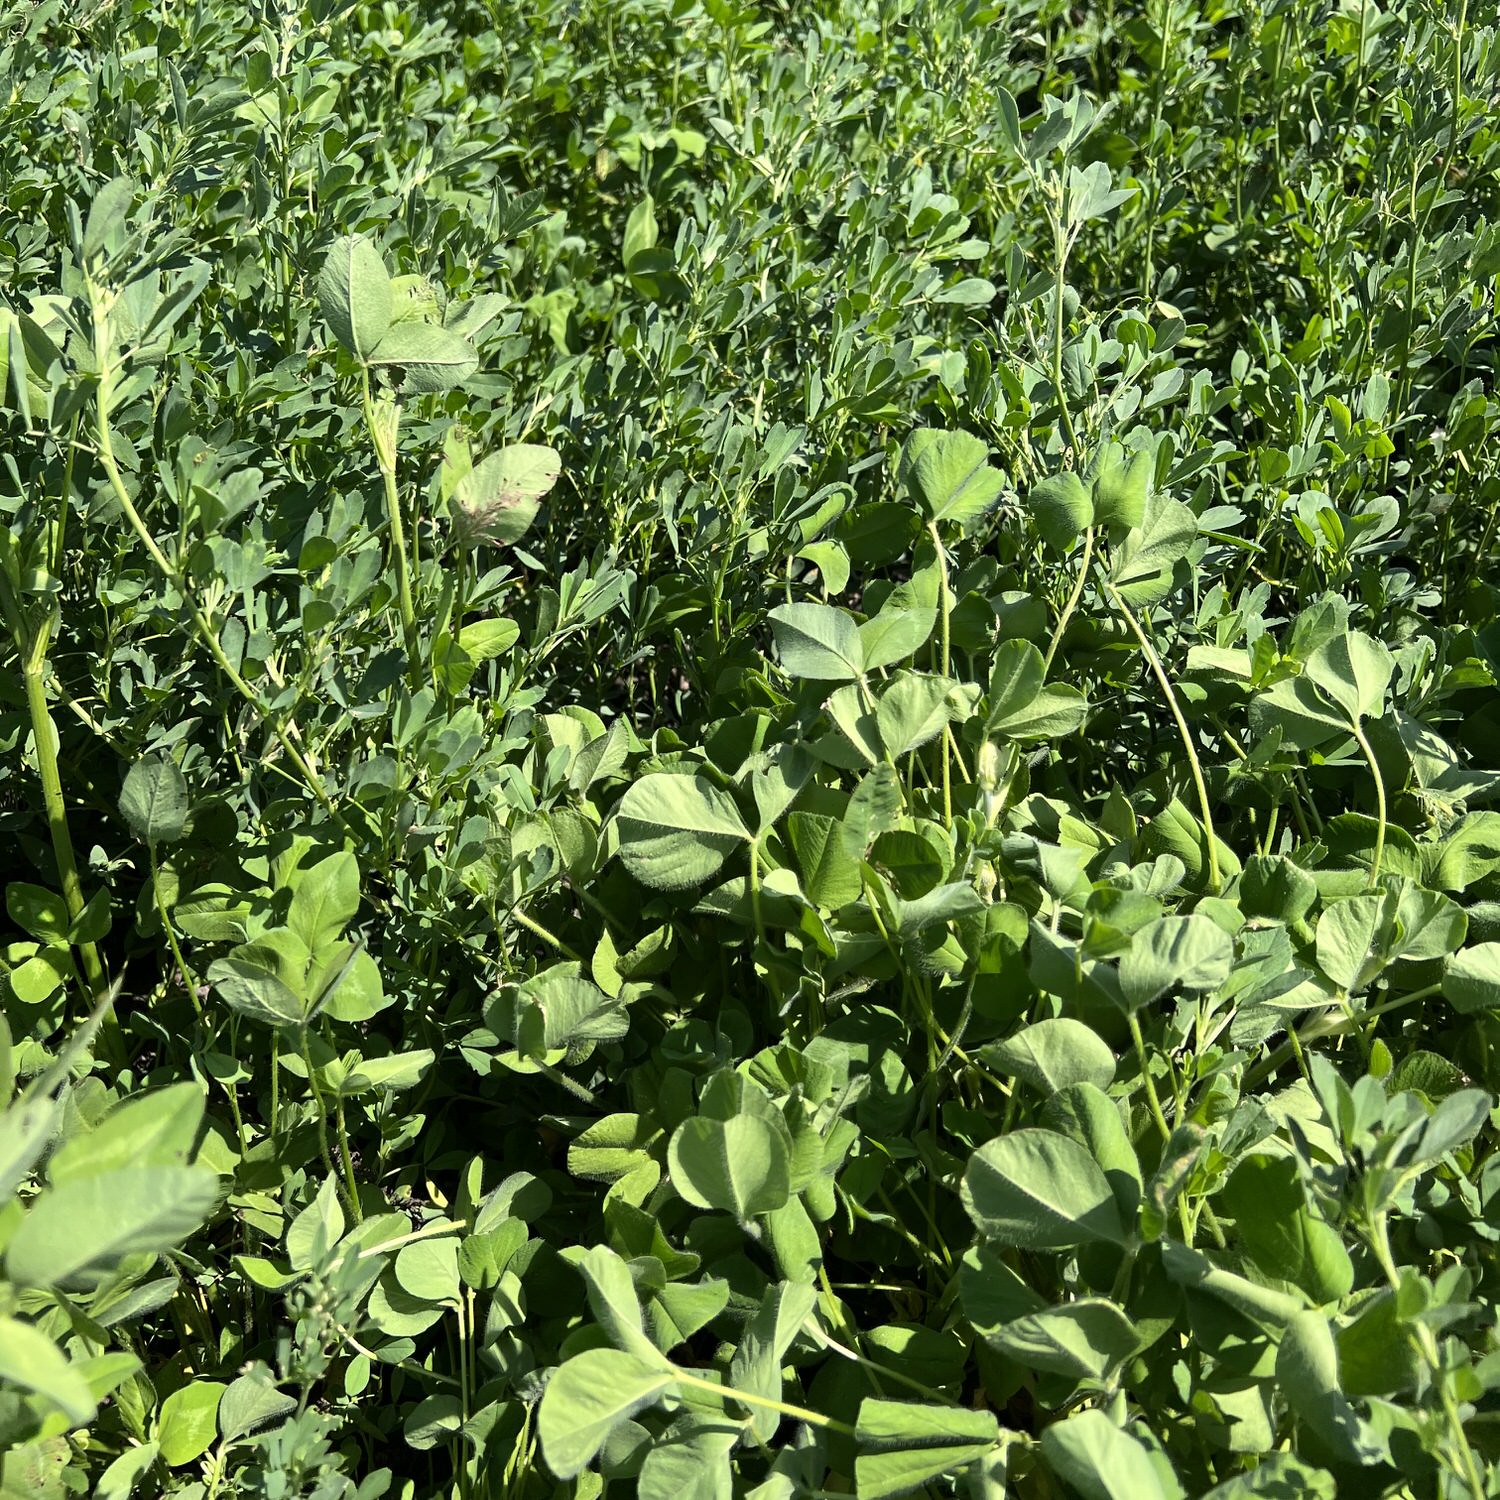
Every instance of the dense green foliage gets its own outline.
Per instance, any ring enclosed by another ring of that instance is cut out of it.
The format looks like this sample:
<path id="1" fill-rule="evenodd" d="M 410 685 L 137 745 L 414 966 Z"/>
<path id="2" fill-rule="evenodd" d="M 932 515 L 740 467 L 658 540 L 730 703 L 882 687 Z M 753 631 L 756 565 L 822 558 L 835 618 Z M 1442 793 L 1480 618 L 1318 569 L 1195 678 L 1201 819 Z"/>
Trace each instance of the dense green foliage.
<path id="1" fill-rule="evenodd" d="M 832 1494 L 1095 1500 L 1500 1494 L 1500 810 L 1500 401 L 1500 41 L 1494 9 L 1458 0 L 390 0 L 382 6 L 284 0 L 26 0 L 0 20 L 0 512 L 0 820 L 9 853 L 0 959 L 0 1497 L 538 1497 L 786 1500 Z"/>

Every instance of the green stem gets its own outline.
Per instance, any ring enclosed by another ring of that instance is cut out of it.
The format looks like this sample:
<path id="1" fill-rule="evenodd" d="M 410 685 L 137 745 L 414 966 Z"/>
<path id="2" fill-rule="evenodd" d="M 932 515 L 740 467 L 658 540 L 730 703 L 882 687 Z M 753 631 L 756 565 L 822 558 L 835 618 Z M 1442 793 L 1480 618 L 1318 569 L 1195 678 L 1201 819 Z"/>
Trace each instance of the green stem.
<path id="1" fill-rule="evenodd" d="M 408 659 L 408 669 L 414 687 L 419 683 L 419 653 L 404 522 L 398 491 L 394 449 L 389 449 L 379 434 L 367 367 L 361 367 L 363 414 L 382 478 L 387 518 L 390 534 L 390 551 L 396 574 L 398 605 Z"/>
<path id="2" fill-rule="evenodd" d="M 1154 267 L 1154 244 L 1160 201 L 1160 183 L 1159 178 L 1161 155 L 1157 141 L 1160 129 L 1167 84 L 1167 72 L 1173 40 L 1174 0 L 1165 0 L 1162 10 L 1160 65 L 1153 80 L 1153 105 L 1147 147 L 1152 166 L 1146 230 L 1146 243 L 1141 292 L 1143 300 L 1150 301 Z"/>
<path id="3" fill-rule="evenodd" d="M 749 857 L 749 888 L 754 926 L 758 943 L 765 944 L 767 939 L 763 918 L 761 899 L 760 864 L 760 853 L 759 840 L 755 839 L 750 842 Z"/>
<path id="4" fill-rule="evenodd" d="M 532 917 L 522 907 L 518 906 L 510 909 L 507 914 L 528 930 L 568 958 L 581 964 L 586 964 L 586 960 L 580 954 Z"/>
<path id="5" fill-rule="evenodd" d="M 1409 1342 L 1427 1367 L 1443 1408 L 1454 1453 L 1449 1455 L 1449 1462 L 1459 1480 L 1477 1500 L 1491 1493 L 1483 1483 L 1475 1456 L 1468 1440 L 1434 1333 L 1427 1324 L 1413 1320 L 1405 1329 Z M 1391 1289 L 1399 1298 L 1401 1279 L 1391 1248 L 1386 1214 L 1382 1211 L 1373 1216 L 1367 1237 Z"/>
<path id="6" fill-rule="evenodd" d="M 22 669 L 47 822 L 65 904 L 71 921 L 76 921 L 86 907 L 67 821 L 66 807 L 57 755 L 57 735 L 48 706 L 43 678 L 46 637 L 39 631 L 32 652 Z M 95 999 L 101 996 L 107 987 L 106 975 L 95 944 L 91 942 L 76 943 L 86 985 Z"/>
<path id="7" fill-rule="evenodd" d="M 1374 751 L 1356 718 L 1351 725 L 1353 734 L 1363 753 L 1371 771 L 1375 784 L 1377 811 L 1377 827 L 1375 849 L 1366 888 L 1375 889 L 1379 880 L 1386 836 L 1388 814 L 1385 784 Z"/>
<path id="8" fill-rule="evenodd" d="M 1205 833 L 1210 891 L 1217 895 L 1221 888 L 1221 877 L 1218 863 L 1216 841 L 1209 798 L 1200 760 L 1188 725 L 1170 681 L 1158 656 L 1139 621 L 1111 583 L 1104 581 L 1105 590 L 1135 636 L 1161 689 L 1174 719 L 1187 754 L 1200 808 Z"/>
<path id="9" fill-rule="evenodd" d="M 154 846 L 148 848 L 152 885 L 152 893 L 159 920 L 162 924 L 176 968 L 196 1013 L 201 1021 L 203 1012 L 194 977 L 184 958 L 170 918 L 169 912 L 160 889 L 158 862 Z"/>
<path id="10" fill-rule="evenodd" d="M 1300 1058 L 1302 1045 L 1325 1037 L 1345 1034 L 1380 1016 L 1426 999 L 1441 992 L 1442 984 L 1433 984 L 1354 1014 L 1340 1012 L 1336 1017 L 1326 1010 L 1299 1029 L 1288 1030 L 1288 1040 L 1244 1075 L 1243 1089 L 1248 1092 L 1273 1074 L 1289 1056 L 1296 1055 Z"/>
<path id="11" fill-rule="evenodd" d="M 337 1181 L 338 1174 L 334 1161 L 329 1139 L 327 1110 L 316 1080 L 316 1069 L 312 1058 L 308 1031 L 304 1025 L 300 1033 L 301 1055 L 306 1071 L 308 1087 L 315 1105 L 321 1157 L 328 1175 Z M 357 1212 L 357 1197 L 349 1206 L 351 1214 Z"/>
<path id="12" fill-rule="evenodd" d="M 185 576 L 169 561 L 145 525 L 126 488 L 114 454 L 109 425 L 114 370 L 108 363 L 103 308 L 98 304 L 96 289 L 89 287 L 95 299 L 96 335 L 101 363 L 96 396 L 96 442 L 98 455 L 114 496 L 128 522 L 162 576 L 178 590 L 192 618 L 197 635 L 233 687 L 265 723 L 329 817 L 347 831 L 345 822 L 334 806 L 320 777 L 315 773 L 278 718 L 268 712 L 253 689 L 232 664 L 190 590 Z"/>
<path id="13" fill-rule="evenodd" d="M 1137 1015 L 1132 1012 L 1127 1020 L 1141 1073 L 1150 1112 L 1164 1143 L 1170 1140 L 1171 1132 L 1167 1124 L 1153 1077 L 1150 1070 L 1146 1047 Z"/>
<path id="14" fill-rule="evenodd" d="M 347 1184 L 352 1217 L 356 1223 L 362 1222 L 363 1216 L 358 1187 L 350 1146 L 343 1100 L 340 1094 L 334 1094 L 336 1132 L 341 1160 Z"/>
<path id="15" fill-rule="evenodd" d="M 1060 418 L 1069 446 L 1076 456 L 1079 448 L 1078 437 L 1068 405 L 1063 382 L 1062 360 L 1065 329 L 1064 318 L 1065 271 L 1069 248 L 1066 218 L 1068 198 L 1064 188 L 1054 225 L 1054 243 L 1056 267 L 1056 280 L 1053 306 L 1052 379 L 1058 405 Z"/>
<path id="16" fill-rule="evenodd" d="M 717 1395 L 747 1406 L 764 1408 L 818 1427 L 850 1437 L 854 1437 L 854 1429 L 849 1425 L 820 1413 L 770 1397 L 694 1376 L 674 1366 L 673 1378 L 683 1385 Z"/>
<path id="17" fill-rule="evenodd" d="M 939 657 L 940 675 L 945 678 L 949 676 L 951 656 L 950 625 L 951 607 L 947 555 L 935 521 L 929 521 L 928 530 L 935 550 L 940 576 L 940 653 Z M 943 802 L 945 823 L 952 824 L 952 813 L 950 763 L 948 736 L 943 736 L 940 746 Z"/>
<path id="18" fill-rule="evenodd" d="M 1045 655 L 1043 673 L 1044 679 L 1049 671 L 1067 627 L 1077 607 L 1086 583 L 1092 559 L 1095 540 L 1094 528 L 1090 525 L 1084 533 L 1084 550 L 1078 575 L 1073 588 L 1058 618 Z"/>

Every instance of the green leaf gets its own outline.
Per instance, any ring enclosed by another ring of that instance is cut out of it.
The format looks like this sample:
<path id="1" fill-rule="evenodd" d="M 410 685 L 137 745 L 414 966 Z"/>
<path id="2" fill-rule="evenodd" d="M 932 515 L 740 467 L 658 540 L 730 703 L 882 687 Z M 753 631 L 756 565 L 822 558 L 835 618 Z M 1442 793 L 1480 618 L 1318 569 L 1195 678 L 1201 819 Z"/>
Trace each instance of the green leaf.
<path id="1" fill-rule="evenodd" d="M 61 895 L 45 888 L 25 882 L 15 881 L 6 886 L 6 907 L 11 920 L 30 936 L 45 944 L 67 945 L 69 939 L 70 920 L 66 903 Z"/>
<path id="2" fill-rule="evenodd" d="M 856 680 L 863 675 L 865 665 L 859 630 L 851 616 L 845 611 L 834 606 L 808 602 L 782 605 L 770 611 L 768 616 L 783 669 L 793 678 L 816 681 L 843 682 Z"/>
<path id="3" fill-rule="evenodd" d="M 622 242 L 622 262 L 628 272 L 638 255 L 655 248 L 659 240 L 659 231 L 653 196 L 648 192 L 632 209 L 627 219 Z"/>
<path id="4" fill-rule="evenodd" d="M 869 672 L 910 659 L 930 637 L 937 621 L 937 609 L 921 607 L 897 608 L 888 603 L 878 614 L 859 625 L 858 630 L 864 670 Z"/>
<path id="5" fill-rule="evenodd" d="M 1128 1240 L 1112 1190 L 1100 1167 L 1079 1143 L 1048 1130 L 1025 1128 L 988 1142 L 970 1158 L 960 1191 L 965 1208 L 982 1233 L 1001 1244 L 1033 1248 L 1064 1248 L 1094 1241 L 1123 1244 Z"/>
<path id="6" fill-rule="evenodd" d="M 232 955 L 210 964 L 206 978 L 232 1009 L 248 1018 L 276 1028 L 290 1028 L 302 1025 L 306 1017 L 306 1006 L 280 979 L 263 964 L 252 959 Z"/>
<path id="7" fill-rule="evenodd" d="M 194 1082 L 185 1082 L 128 1099 L 115 1107 L 94 1129 L 69 1139 L 55 1152 L 48 1165 L 49 1181 L 58 1184 L 130 1166 L 187 1165 L 204 1115 L 205 1100 L 202 1088 Z"/>
<path id="8" fill-rule="evenodd" d="M 1163 917 L 1136 931 L 1119 965 L 1120 988 L 1133 1009 L 1144 1006 L 1173 988 L 1190 993 L 1202 993 L 1214 989 L 1228 978 L 1234 961 L 1233 942 L 1219 925 L 1207 917 L 1195 915 Z"/>
<path id="9" fill-rule="evenodd" d="M 133 179 L 124 175 L 114 177 L 101 185 L 93 196 L 85 222 L 80 249 L 85 262 L 92 261 L 104 254 L 121 233 L 134 204 L 136 188 Z"/>
<path id="10" fill-rule="evenodd" d="M 136 762 L 125 777 L 119 801 L 121 812 L 137 838 L 153 848 L 174 842 L 182 836 L 189 810 L 187 784 L 176 764 L 165 756 L 151 756 Z"/>
<path id="11" fill-rule="evenodd" d="M 518 442 L 485 457 L 460 477 L 449 502 L 454 536 L 460 545 L 515 545 L 526 533 L 534 521 L 542 499 L 552 490 L 561 474 L 561 456 L 554 447 Z"/>
<path id="12" fill-rule="evenodd" d="M 859 1447 L 855 1471 L 857 1500 L 878 1500 L 911 1493 L 939 1476 L 959 1471 L 993 1448 L 999 1441 L 999 1425 L 993 1413 L 959 1407 L 931 1405 L 866 1397 L 860 1405 L 855 1437 Z"/>
<path id="13" fill-rule="evenodd" d="M 346 1098 L 372 1090 L 393 1093 L 416 1086 L 429 1072 L 436 1060 L 436 1053 L 431 1049 L 414 1049 L 410 1051 L 376 1057 L 362 1058 L 339 1086 L 339 1093 Z"/>
<path id="14" fill-rule="evenodd" d="M 472 622 L 461 629 L 457 637 L 458 646 L 475 662 L 490 660 L 507 652 L 519 638 L 519 628 L 513 620 L 495 618 Z"/>
<path id="15" fill-rule="evenodd" d="M 701 884 L 715 875 L 732 852 L 751 838 L 730 796 L 701 778 L 652 772 L 630 786 L 617 806 L 615 820 L 620 842 L 619 857 L 629 872 L 644 885 L 666 890 L 681 890 Z"/>
<path id="16" fill-rule="evenodd" d="M 1500 1009 L 1500 942 L 1484 942 L 1469 946 L 1446 960 L 1442 979 L 1443 995 L 1454 1008 L 1464 1014 Z"/>
<path id="17" fill-rule="evenodd" d="M 1103 445 L 1097 457 L 1091 474 L 1096 526 L 1138 529 L 1143 523 L 1151 476 L 1154 470 L 1154 454 L 1148 450 L 1127 451 L 1120 443 L 1112 440 Z"/>
<path id="18" fill-rule="evenodd" d="M 590 1349 L 567 1359 L 551 1376 L 542 1395 L 537 1420 L 543 1454 L 550 1469 L 560 1480 L 574 1477 L 591 1462 L 614 1429 L 636 1413 L 653 1404 L 674 1385 L 673 1372 L 619 1349 Z"/>
<path id="19" fill-rule="evenodd" d="M 788 834 L 802 874 L 803 889 L 810 901 L 821 907 L 836 909 L 858 898 L 862 889 L 859 862 L 849 848 L 842 825 L 829 815 L 793 811 L 788 820 Z"/>
<path id="20" fill-rule="evenodd" d="M 345 1218 L 338 1200 L 335 1179 L 327 1177 L 310 1203 L 301 1209 L 287 1230 L 286 1245 L 291 1266 L 298 1271 L 307 1271 L 324 1261 L 345 1232 Z"/>
<path id="21" fill-rule="evenodd" d="M 1141 832 L 1139 852 L 1152 857 L 1168 854 L 1180 860 L 1187 874 L 1186 883 L 1197 889 L 1206 877 L 1208 841 L 1202 824 L 1175 795 L 1155 815 Z M 1226 880 L 1231 879 L 1240 869 L 1238 858 L 1224 841 L 1216 838 L 1215 843 L 1221 875 Z"/>
<path id="22" fill-rule="evenodd" d="M 1340 900 L 1325 908 L 1317 923 L 1315 945 L 1318 966 L 1331 982 L 1347 993 L 1364 988 L 1384 966 L 1384 954 L 1380 951 L 1390 926 L 1390 911 L 1384 896 L 1360 895 Z"/>
<path id="23" fill-rule="evenodd" d="M 360 896 L 359 869 L 353 853 L 339 851 L 298 874 L 286 922 L 287 927 L 301 938 L 311 953 L 315 953 L 326 943 L 337 938 L 358 911 Z"/>
<path id="24" fill-rule="evenodd" d="M 554 966 L 530 978 L 519 988 L 516 1046 L 523 1055 L 538 1057 L 581 1041 L 617 1040 L 626 1034 L 629 1022 L 626 1011 L 584 976 L 576 963 Z"/>
<path id="25" fill-rule="evenodd" d="M 982 440 L 963 430 L 947 431 L 921 428 L 910 434 L 897 472 L 926 518 L 934 522 L 948 522 L 965 530 L 990 510 L 1000 496 L 1004 482 L 1002 474 L 989 466 L 990 449 Z"/>
<path id="26" fill-rule="evenodd" d="M 1124 1224 L 1133 1224 L 1142 1198 L 1143 1187 L 1140 1166 L 1118 1105 L 1093 1083 L 1084 1082 L 1060 1089 L 1044 1105 L 1042 1119 L 1044 1126 L 1078 1142 L 1103 1171 L 1116 1200 Z"/>
<path id="27" fill-rule="evenodd" d="M 148 1471 L 155 1466 L 159 1456 L 155 1441 L 148 1441 L 140 1445 L 128 1448 L 105 1469 L 94 1491 L 93 1500 L 127 1500 L 141 1492 L 137 1487 Z M 6 1491 L 0 1487 L 0 1500 L 10 1500 Z M 38 1500 L 38 1495 L 28 1495 L 25 1500 Z"/>
<path id="28" fill-rule="evenodd" d="M 460 1295 L 460 1281 L 457 1262 L 459 1242 L 452 1235 L 440 1238 L 421 1240 L 403 1246 L 397 1253 L 393 1267 L 396 1281 L 408 1295 L 422 1302 L 456 1304 Z"/>
<path id="29" fill-rule="evenodd" d="M 219 1426 L 224 1441 L 232 1441 L 280 1420 L 296 1409 L 296 1401 L 294 1397 L 277 1389 L 265 1365 L 256 1365 L 232 1381 L 222 1395 L 218 1411 Z"/>
<path id="30" fill-rule="evenodd" d="M 390 328 L 393 301 L 390 278 L 378 249 L 366 239 L 346 236 L 337 240 L 329 250 L 319 278 L 320 312 L 341 343 L 360 360 L 367 362 Z"/>
<path id="31" fill-rule="evenodd" d="M 767 1288 L 754 1315 L 746 1322 L 730 1365 L 730 1383 L 738 1389 L 778 1401 L 783 1399 L 783 1368 L 788 1350 L 817 1305 L 818 1293 L 811 1283 L 783 1283 Z M 769 1443 L 780 1425 L 781 1415 L 773 1409 L 750 1405 L 750 1428 L 760 1442 Z"/>
<path id="32" fill-rule="evenodd" d="M 787 1136 L 758 1115 L 738 1114 L 726 1120 L 696 1116 L 682 1122 L 672 1137 L 668 1152 L 668 1165 L 674 1185 L 683 1198 L 696 1206 L 730 1212 L 743 1221 L 778 1208 L 790 1197 L 790 1148 Z"/>
<path id="33" fill-rule="evenodd" d="M 192 1462 L 209 1450 L 216 1438 L 219 1406 L 226 1389 L 222 1382 L 195 1379 L 192 1383 L 174 1392 L 163 1402 L 158 1421 L 156 1437 L 161 1458 L 168 1466 L 179 1467 Z"/>
<path id="34" fill-rule="evenodd" d="M 1314 1303 L 1338 1302 L 1353 1289 L 1353 1264 L 1336 1229 L 1310 1214 L 1294 1160 L 1258 1153 L 1243 1158 L 1220 1194 L 1227 1211 L 1235 1217 L 1237 1238 L 1264 1276 L 1294 1283 Z"/>
<path id="35" fill-rule="evenodd" d="M 742 1426 L 736 1422 L 694 1414 L 677 1419 L 662 1437 L 653 1443 L 645 1458 L 636 1485 L 636 1500 L 682 1500 L 689 1496 L 696 1500 L 733 1500 L 734 1488 L 729 1454 L 744 1435 Z"/>
<path id="36" fill-rule="evenodd" d="M 429 1450 L 451 1441 L 459 1432 L 463 1423 L 463 1405 L 458 1397 L 445 1393 L 426 1396 L 408 1411 L 403 1422 L 403 1436 L 410 1447 L 419 1451 Z"/>
<path id="37" fill-rule="evenodd" d="M 1180 1486 L 1167 1486 L 1144 1445 L 1130 1433 L 1114 1425 L 1100 1410 L 1088 1410 L 1046 1427 L 1042 1435 L 1041 1449 L 1050 1467 L 1087 1500 L 1178 1500 L 1182 1493 Z"/>
<path id="38" fill-rule="evenodd" d="M 1348 737 L 1348 724 L 1309 679 L 1299 676 L 1278 682 L 1253 700 L 1250 707 L 1250 723 L 1253 735 L 1260 740 L 1274 729 L 1280 729 L 1283 744 L 1304 751 L 1315 749 L 1336 738 Z"/>
<path id="39" fill-rule="evenodd" d="M 406 388 L 418 392 L 439 392 L 460 384 L 478 369 L 478 355 L 473 345 L 459 334 L 437 325 L 414 320 L 391 325 L 367 359 L 371 365 L 402 367 Z"/>
<path id="40" fill-rule="evenodd" d="M 880 741 L 893 759 L 898 759 L 934 739 L 949 722 L 966 716 L 963 689 L 950 678 L 903 670 L 896 673 L 881 692 L 876 708 L 876 725 Z"/>
<path id="41" fill-rule="evenodd" d="M 1111 575 L 1115 587 L 1128 604 L 1139 606 L 1149 605 L 1164 597 L 1172 588 L 1176 565 L 1185 558 L 1197 537 L 1197 521 L 1193 511 L 1185 504 L 1162 492 L 1149 497 L 1141 527 L 1131 532 L 1114 551 Z"/>
<path id="42" fill-rule="evenodd" d="M 1041 481 L 1032 487 L 1027 498 L 1027 507 L 1042 539 L 1056 553 L 1065 554 L 1071 551 L 1081 533 L 1093 524 L 1094 510 L 1090 489 L 1078 474 L 1070 470 L 1064 470 Z"/>
<path id="43" fill-rule="evenodd" d="M 1389 1450 L 1377 1430 L 1357 1414 L 1339 1384 L 1337 1347 L 1327 1318 L 1321 1312 L 1305 1311 L 1292 1319 L 1282 1334 L 1276 1361 L 1276 1378 L 1293 1415 L 1314 1432 L 1323 1444 L 1342 1462 L 1367 1466 L 1390 1461 Z"/>
<path id="44" fill-rule="evenodd" d="M 1012 639 L 1003 641 L 995 651 L 988 693 L 989 707 L 985 733 L 1025 743 L 1066 736 L 1080 728 L 1086 709 L 1086 700 L 1079 690 L 1069 685 L 1045 684 L 1042 654 L 1032 642 Z"/>
<path id="45" fill-rule="evenodd" d="M 134 1166 L 92 1175 L 53 1186 L 36 1201 L 8 1244 L 5 1264 L 12 1279 L 26 1286 L 85 1286 L 129 1254 L 160 1252 L 175 1247 L 199 1226 L 219 1197 L 217 1175 L 197 1167 Z"/>
<path id="46" fill-rule="evenodd" d="M 1233 1476 L 1206 1493 L 1200 1500 L 1335 1500 L 1338 1482 L 1325 1470 L 1311 1467 L 1292 1455 L 1282 1452 L 1261 1454 L 1255 1468 L 1246 1473 Z"/>
<path id="47" fill-rule="evenodd" d="M 1005 1325 L 988 1335 L 991 1345 L 1025 1367 L 1048 1371 L 1075 1380 L 1104 1379 L 1138 1351 L 1142 1339 L 1135 1326 L 1119 1307 L 1104 1298 L 1081 1298 L 1068 1304 L 1027 1315 Z"/>
<path id="48" fill-rule="evenodd" d="M 1113 1080 L 1116 1065 L 1113 1051 L 1093 1030 L 1076 1019 L 1065 1017 L 1042 1020 L 1025 1027 L 1009 1038 L 981 1049 L 982 1058 L 998 1071 L 1017 1078 L 1046 1095 L 1086 1081 L 1102 1089 Z"/>
<path id="49" fill-rule="evenodd" d="M 65 1414 L 70 1426 L 80 1425 L 92 1420 L 97 1404 L 85 1378 L 48 1337 L 32 1325 L 0 1314 L 0 1380 L 37 1394 Z"/>
<path id="50" fill-rule="evenodd" d="M 1385 646 L 1361 632 L 1349 632 L 1329 639 L 1313 653 L 1306 663 L 1305 674 L 1332 702 L 1342 709 L 1348 722 L 1356 723 L 1363 719 L 1380 715 L 1384 711 L 1386 691 L 1394 671 L 1394 658 Z"/>
<path id="51" fill-rule="evenodd" d="M 1161 1241 L 1162 1263 L 1170 1279 L 1177 1284 L 1208 1296 L 1270 1330 L 1279 1330 L 1305 1309 L 1303 1299 L 1290 1293 L 1265 1286 L 1217 1266 L 1200 1253 L 1170 1239 Z"/>
<path id="52" fill-rule="evenodd" d="M 616 1347 L 624 1349 L 648 1363 L 657 1362 L 668 1368 L 668 1363 L 645 1334 L 640 1304 L 629 1267 L 619 1255 L 606 1246 L 594 1246 L 578 1260 L 577 1267 L 588 1287 L 589 1304 L 594 1316 Z"/>

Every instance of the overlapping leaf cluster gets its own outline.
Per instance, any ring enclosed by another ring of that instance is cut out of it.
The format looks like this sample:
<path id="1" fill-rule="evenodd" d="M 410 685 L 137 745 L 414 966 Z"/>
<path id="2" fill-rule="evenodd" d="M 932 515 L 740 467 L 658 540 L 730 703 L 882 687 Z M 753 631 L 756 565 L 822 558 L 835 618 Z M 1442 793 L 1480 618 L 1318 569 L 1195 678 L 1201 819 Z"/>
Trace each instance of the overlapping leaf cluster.
<path id="1" fill-rule="evenodd" d="M 71 6 L 37 0 L 2 16 L 0 345 L 0 819 L 11 848 L 0 956 L 0 1497 L 746 1497 L 1471 1497 L 1500 1491 L 1495 1095 L 1500 1089 L 1500 694 L 1497 25 L 1463 0 L 1167 0 L 1077 8 L 1046 0 L 584 0 Z"/>

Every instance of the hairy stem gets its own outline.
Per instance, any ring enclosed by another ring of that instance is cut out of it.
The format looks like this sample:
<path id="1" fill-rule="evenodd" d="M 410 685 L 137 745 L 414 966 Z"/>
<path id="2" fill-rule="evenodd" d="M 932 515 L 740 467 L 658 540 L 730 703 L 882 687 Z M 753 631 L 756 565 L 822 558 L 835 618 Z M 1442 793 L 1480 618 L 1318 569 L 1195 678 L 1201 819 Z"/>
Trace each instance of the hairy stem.
<path id="1" fill-rule="evenodd" d="M 1105 580 L 1105 590 L 1135 636 L 1162 691 L 1175 722 L 1186 751 L 1200 807 L 1201 818 L 1204 826 L 1210 889 L 1213 894 L 1218 894 L 1222 884 L 1217 855 L 1216 839 L 1208 794 L 1200 760 L 1188 725 L 1168 676 L 1159 657 L 1139 621 L 1112 584 Z"/>
<path id="2" fill-rule="evenodd" d="M 1075 612 L 1085 586 L 1092 560 L 1095 537 L 1094 527 L 1089 526 L 1084 533 L 1084 550 L 1078 575 L 1073 588 L 1057 620 L 1044 658 L 1043 671 L 1044 680 L 1049 671 L 1068 625 Z"/>
<path id="3" fill-rule="evenodd" d="M 106 316 L 97 288 L 89 285 L 94 304 L 97 346 L 100 364 L 96 396 L 96 446 L 109 486 L 127 521 L 162 576 L 177 589 L 192 618 L 195 632 L 231 685 L 266 724 L 297 771 L 332 820 L 345 827 L 322 782 L 276 716 L 272 715 L 228 658 L 208 620 L 192 594 L 186 577 L 164 554 L 141 517 L 125 485 L 113 449 L 109 424 L 115 371 L 108 359 Z"/>
<path id="4" fill-rule="evenodd" d="M 390 552 L 396 575 L 398 604 L 410 674 L 414 687 L 419 681 L 419 650 L 404 521 L 397 484 L 394 444 L 388 444 L 380 428 L 371 392 L 368 367 L 361 367 L 363 413 L 382 478 L 387 518 L 390 535 Z"/>
<path id="5" fill-rule="evenodd" d="M 1366 888 L 1373 889 L 1377 886 L 1380 876 L 1387 829 L 1388 815 L 1386 791 L 1383 777 L 1372 747 L 1356 718 L 1351 725 L 1354 736 L 1369 766 L 1375 785 L 1377 811 L 1377 827 L 1375 848 Z"/>

